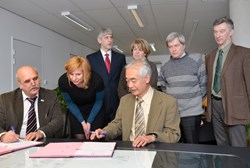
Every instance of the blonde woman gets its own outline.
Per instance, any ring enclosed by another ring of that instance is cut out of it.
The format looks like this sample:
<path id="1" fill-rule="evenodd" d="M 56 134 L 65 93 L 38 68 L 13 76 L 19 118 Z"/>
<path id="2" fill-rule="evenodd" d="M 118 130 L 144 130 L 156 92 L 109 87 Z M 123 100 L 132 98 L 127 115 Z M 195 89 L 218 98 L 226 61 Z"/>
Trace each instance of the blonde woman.
<path id="1" fill-rule="evenodd" d="M 58 79 L 58 84 L 62 92 L 62 94 L 66 101 L 70 112 L 70 117 L 71 137 L 79 139 L 89 139 L 89 135 L 90 131 L 103 126 L 103 121 L 104 115 L 102 105 L 103 107 L 104 90 L 104 86 L 102 78 L 96 73 L 92 71 L 90 65 L 88 61 L 85 57 L 79 56 L 74 56 L 69 59 L 65 65 L 66 72 Z"/>

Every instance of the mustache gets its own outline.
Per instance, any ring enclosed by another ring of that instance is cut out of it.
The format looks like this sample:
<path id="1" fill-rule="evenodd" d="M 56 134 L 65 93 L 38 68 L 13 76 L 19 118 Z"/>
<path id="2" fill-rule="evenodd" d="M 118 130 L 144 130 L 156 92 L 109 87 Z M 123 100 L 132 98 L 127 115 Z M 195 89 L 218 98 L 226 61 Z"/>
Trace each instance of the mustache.
<path id="1" fill-rule="evenodd" d="M 30 90 L 35 89 L 39 89 L 41 87 L 39 86 L 34 86 L 30 88 L 32 89 Z"/>

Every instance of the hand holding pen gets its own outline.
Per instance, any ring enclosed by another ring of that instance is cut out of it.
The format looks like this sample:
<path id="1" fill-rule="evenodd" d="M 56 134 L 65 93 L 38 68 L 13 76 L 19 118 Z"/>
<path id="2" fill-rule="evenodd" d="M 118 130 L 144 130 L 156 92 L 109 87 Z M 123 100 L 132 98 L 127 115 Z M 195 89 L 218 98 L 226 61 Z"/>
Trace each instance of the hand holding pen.
<path id="1" fill-rule="evenodd" d="M 1 142 L 8 143 L 10 143 L 15 142 L 19 140 L 19 135 L 15 133 L 15 128 L 12 126 L 10 126 L 10 130 L 3 135 L 1 137 Z"/>
<path id="2" fill-rule="evenodd" d="M 90 131 L 90 140 L 94 140 L 95 138 L 99 139 L 103 138 L 107 136 L 107 132 L 101 129 L 98 129 L 94 131 Z"/>

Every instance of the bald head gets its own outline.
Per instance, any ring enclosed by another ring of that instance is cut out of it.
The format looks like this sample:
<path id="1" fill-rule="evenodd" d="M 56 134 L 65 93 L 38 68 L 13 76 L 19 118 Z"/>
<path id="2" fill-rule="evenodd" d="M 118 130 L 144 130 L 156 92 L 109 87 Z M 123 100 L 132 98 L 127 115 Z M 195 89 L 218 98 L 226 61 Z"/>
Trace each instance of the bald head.
<path id="1" fill-rule="evenodd" d="M 16 73 L 16 77 L 17 81 L 20 81 L 20 77 L 24 75 L 25 74 L 32 72 L 37 74 L 38 76 L 38 73 L 36 69 L 34 67 L 30 66 L 23 66 L 19 68 Z"/>
<path id="2" fill-rule="evenodd" d="M 28 66 L 22 66 L 17 70 L 16 75 L 17 83 L 19 87 L 28 97 L 32 97 L 37 96 L 35 95 L 39 92 L 40 86 L 40 79 L 38 73 L 38 72 L 34 67 Z"/>

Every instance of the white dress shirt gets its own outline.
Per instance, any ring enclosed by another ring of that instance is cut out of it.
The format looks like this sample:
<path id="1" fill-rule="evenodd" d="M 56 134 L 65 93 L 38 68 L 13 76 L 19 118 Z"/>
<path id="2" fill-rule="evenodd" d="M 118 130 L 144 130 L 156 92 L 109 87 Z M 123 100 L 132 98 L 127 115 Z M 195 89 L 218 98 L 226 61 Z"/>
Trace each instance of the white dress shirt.
<path id="1" fill-rule="evenodd" d="M 141 104 L 144 114 L 145 128 L 145 133 L 146 131 L 148 121 L 148 117 L 151 105 L 151 101 L 153 96 L 153 90 L 151 86 L 148 91 L 142 98 L 143 102 Z M 137 103 L 135 103 L 134 114 L 132 126 L 131 131 L 130 140 L 133 141 L 134 141 L 135 137 L 135 114 Z"/>
<path id="2" fill-rule="evenodd" d="M 101 51 L 103 58 L 103 59 L 105 63 L 106 55 L 105 57 L 106 52 L 105 52 L 101 49 L 99 50 Z M 111 50 L 110 50 L 106 53 L 110 55 L 108 56 L 111 64 Z"/>
<path id="3" fill-rule="evenodd" d="M 29 109 L 31 105 L 31 104 L 28 99 L 27 101 L 27 98 L 29 98 L 25 95 L 23 91 L 22 90 L 23 102 L 23 121 L 20 133 L 20 138 L 24 138 L 26 135 L 26 131 L 28 119 L 28 115 Z M 35 105 L 34 103 L 35 108 L 36 118 L 37 124 L 37 128 L 39 128 L 40 127 L 38 113 L 38 105 L 39 95 L 36 95 L 37 97 L 35 101 Z"/>

